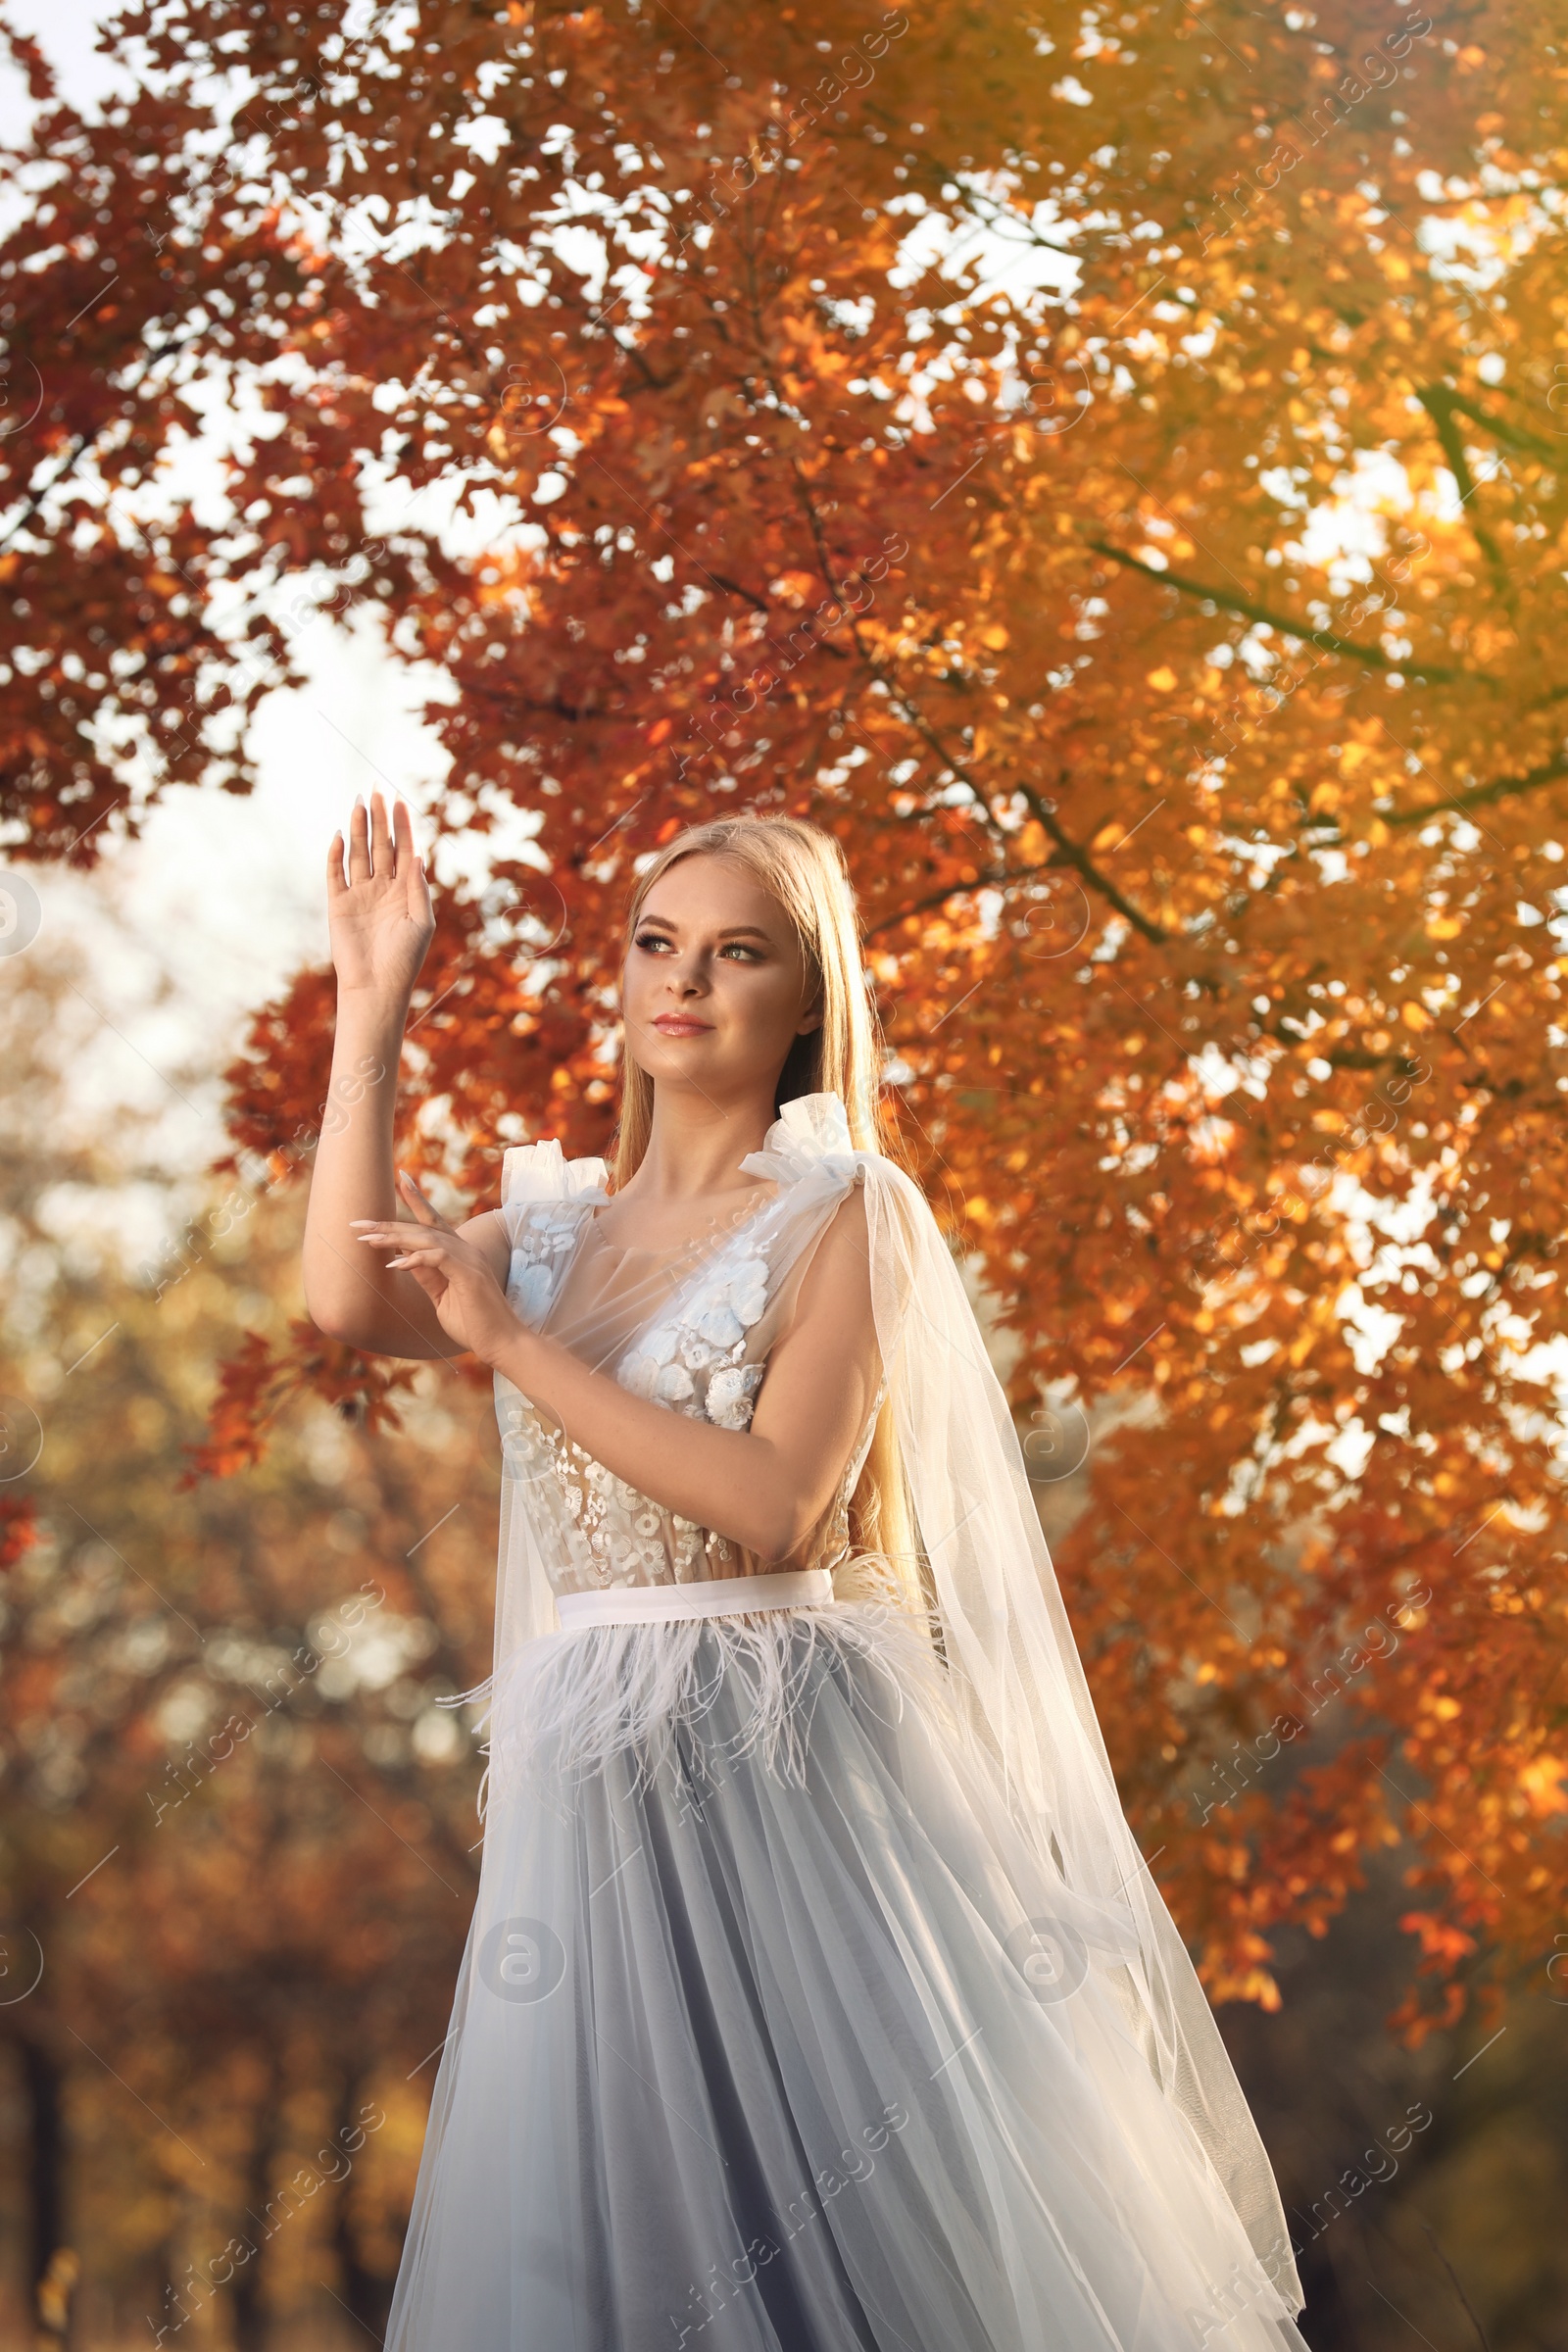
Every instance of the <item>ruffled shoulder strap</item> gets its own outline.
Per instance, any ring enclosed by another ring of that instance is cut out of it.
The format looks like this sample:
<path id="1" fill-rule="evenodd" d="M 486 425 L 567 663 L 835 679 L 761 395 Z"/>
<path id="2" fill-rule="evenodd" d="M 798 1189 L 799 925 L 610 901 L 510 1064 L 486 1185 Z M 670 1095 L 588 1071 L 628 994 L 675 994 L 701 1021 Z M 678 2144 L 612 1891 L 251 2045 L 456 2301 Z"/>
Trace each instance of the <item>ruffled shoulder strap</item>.
<path id="1" fill-rule="evenodd" d="M 883 1155 L 858 1150 L 853 1144 L 845 1102 L 837 1091 L 825 1090 L 794 1098 L 782 1105 L 780 1117 L 768 1127 L 761 1150 L 747 1154 L 740 1162 L 741 1169 L 788 1183 L 819 1173 L 828 1181 L 853 1182 L 860 1162 Z"/>
<path id="2" fill-rule="evenodd" d="M 558 1139 L 548 1138 L 505 1151 L 502 1175 L 502 1206 L 511 1209 L 543 1202 L 584 1204 L 591 1200 L 608 1200 L 608 1165 L 602 1156 L 589 1156 L 567 1159 Z"/>

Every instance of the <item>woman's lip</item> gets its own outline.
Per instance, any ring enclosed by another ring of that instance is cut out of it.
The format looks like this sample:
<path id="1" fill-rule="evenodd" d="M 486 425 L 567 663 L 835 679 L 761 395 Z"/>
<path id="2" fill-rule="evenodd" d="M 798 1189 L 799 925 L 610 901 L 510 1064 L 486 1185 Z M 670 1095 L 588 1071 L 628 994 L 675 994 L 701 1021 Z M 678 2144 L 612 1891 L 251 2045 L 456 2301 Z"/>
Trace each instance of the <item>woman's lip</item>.
<path id="1" fill-rule="evenodd" d="M 653 1025 L 667 1034 L 676 1035 L 707 1033 L 711 1025 L 679 1016 L 661 1016 L 654 1021 Z"/>

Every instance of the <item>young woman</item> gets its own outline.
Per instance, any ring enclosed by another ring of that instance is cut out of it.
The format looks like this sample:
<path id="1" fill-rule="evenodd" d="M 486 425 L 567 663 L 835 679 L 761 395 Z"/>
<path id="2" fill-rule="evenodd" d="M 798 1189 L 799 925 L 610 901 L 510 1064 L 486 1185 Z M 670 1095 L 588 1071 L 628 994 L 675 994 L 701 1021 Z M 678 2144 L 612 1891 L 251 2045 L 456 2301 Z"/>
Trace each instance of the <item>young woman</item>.
<path id="1" fill-rule="evenodd" d="M 831 837 L 797 819 L 732 817 L 689 829 L 646 868 L 633 894 L 622 973 L 623 1089 L 612 1168 L 543 1140 L 506 1153 L 501 1206 L 450 1229 L 392 1163 L 392 1102 L 404 1018 L 432 924 L 407 814 L 375 803 L 328 861 L 341 1073 L 386 1072 L 318 1152 L 305 1250 L 310 1311 L 329 1335 L 400 1357 L 473 1353 L 494 1369 L 505 1477 L 482 1875 L 389 2326 L 387 2352 L 645 2352 L 710 2343 L 737 2352 L 1279 2352 L 1298 2346 L 1299 2289 L 1272 2174 L 1194 1971 L 1123 1817 L 1005 1404 L 952 1257 L 919 1189 L 878 1143 L 878 1056 L 847 871 Z"/>

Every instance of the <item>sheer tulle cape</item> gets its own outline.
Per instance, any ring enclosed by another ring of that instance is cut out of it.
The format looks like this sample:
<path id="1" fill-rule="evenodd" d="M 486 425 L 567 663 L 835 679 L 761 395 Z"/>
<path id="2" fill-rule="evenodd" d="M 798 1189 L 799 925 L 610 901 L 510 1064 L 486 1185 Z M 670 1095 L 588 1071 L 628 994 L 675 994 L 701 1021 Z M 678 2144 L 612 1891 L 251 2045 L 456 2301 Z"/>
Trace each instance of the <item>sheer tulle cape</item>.
<path id="1" fill-rule="evenodd" d="M 1054 1862 L 1067 1888 L 1120 1913 L 1135 1955 L 1113 1974 L 1131 2027 L 1170 2103 L 1188 2122 L 1229 2194 L 1284 2308 L 1298 2313 L 1304 2303 L 1272 2169 L 1193 1964 L 1127 1823 L 1030 1488 L 1019 1440 L 954 1258 L 920 1189 L 885 1155 L 850 1149 L 847 1117 L 837 1096 L 816 1095 L 786 1105 L 765 1149 L 742 1165 L 789 1181 L 865 1185 L 873 1307 L 908 1491 L 956 1700 L 973 1734 L 995 1758 L 1015 1819 L 1044 1861 Z"/>

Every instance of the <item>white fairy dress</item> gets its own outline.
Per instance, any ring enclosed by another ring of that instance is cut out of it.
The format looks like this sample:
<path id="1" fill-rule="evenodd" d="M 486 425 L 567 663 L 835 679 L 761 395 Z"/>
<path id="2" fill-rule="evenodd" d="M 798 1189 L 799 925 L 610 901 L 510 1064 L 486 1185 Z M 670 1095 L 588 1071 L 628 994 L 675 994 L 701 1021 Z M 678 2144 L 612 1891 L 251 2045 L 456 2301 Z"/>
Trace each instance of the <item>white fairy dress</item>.
<path id="1" fill-rule="evenodd" d="M 608 1171 L 547 1140 L 506 1153 L 503 1211 L 513 1246 L 509 1296 L 521 1317 L 667 1409 L 744 1430 L 814 1248 L 855 1184 L 866 1186 L 883 1391 L 892 1388 L 931 1611 L 909 1607 L 849 1558 L 849 1508 L 874 1413 L 802 1568 L 776 1572 L 613 1476 L 498 1376 L 505 1495 L 482 1869 L 386 2338 L 387 2352 L 1302 2352 L 1298 2280 L 1271 2173 L 1188 1959 L 1122 1818 L 1008 1418 L 952 1259 L 915 1186 L 880 1154 L 853 1149 L 843 1102 L 824 1092 L 793 1101 L 743 1167 L 761 1181 L 746 1213 L 683 1252 L 617 1250 L 598 1229 Z"/>

